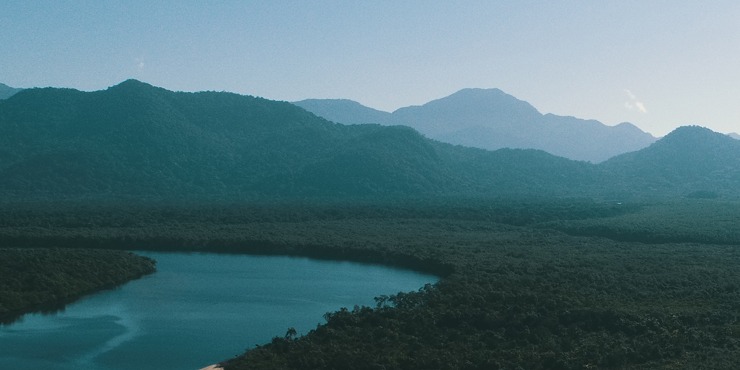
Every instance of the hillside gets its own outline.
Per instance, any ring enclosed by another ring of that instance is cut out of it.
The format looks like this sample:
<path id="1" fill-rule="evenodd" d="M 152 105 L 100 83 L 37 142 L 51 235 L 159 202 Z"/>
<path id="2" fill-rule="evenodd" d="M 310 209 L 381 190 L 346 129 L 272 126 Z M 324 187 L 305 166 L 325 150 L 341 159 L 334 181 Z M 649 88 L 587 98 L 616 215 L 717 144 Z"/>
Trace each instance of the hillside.
<path id="1" fill-rule="evenodd" d="M 404 107 L 390 113 L 375 110 L 347 100 L 305 100 L 295 104 L 329 120 L 346 124 L 369 123 L 407 125 L 416 129 L 427 137 L 449 143 L 491 150 L 503 148 L 526 148 L 543 150 L 555 155 L 577 160 L 600 162 L 619 154 L 641 149 L 654 142 L 655 138 L 627 122 L 616 126 L 607 126 L 597 121 L 541 113 L 530 104 L 505 93 L 498 89 L 464 89 L 444 98 L 438 99 L 419 106 Z"/>
<path id="2" fill-rule="evenodd" d="M 346 124 L 357 124 L 372 123 L 388 125 L 394 125 L 394 120 L 392 114 L 387 112 L 382 111 L 367 107 L 357 102 L 346 99 L 308 99 L 292 103 L 303 108 L 319 116 L 335 122 Z"/>
<path id="3" fill-rule="evenodd" d="M 322 196 L 343 197 L 386 197 L 452 194 L 506 194 L 523 192 L 522 183 L 526 183 L 526 191 L 566 194 L 576 191 L 571 184 L 580 182 L 574 178 L 563 179 L 559 172 L 524 172 L 521 168 L 583 168 L 582 164 L 540 153 L 524 151 L 495 153 L 443 144 L 426 139 L 413 130 L 399 126 L 359 125 L 347 126 L 327 121 L 291 104 L 229 93 L 210 92 L 192 93 L 173 92 L 130 79 L 105 91 L 88 92 L 50 88 L 25 90 L 0 103 L 0 188 L 6 199 L 52 198 L 255 199 L 296 198 Z M 510 165 L 512 155 L 521 165 Z"/>
<path id="4" fill-rule="evenodd" d="M 452 145 L 432 140 L 407 127 L 371 124 L 345 125 L 330 122 L 289 103 L 222 92 L 185 93 L 168 91 L 132 79 L 102 91 L 88 92 L 57 88 L 27 89 L 0 103 L 0 194 L 4 201 L 79 199 L 102 200 L 274 201 L 313 198 L 405 199 L 430 197 L 591 196 L 607 198 L 639 196 L 737 196 L 740 188 L 740 141 L 695 126 L 678 129 L 645 149 L 617 157 L 598 165 L 558 157 L 536 149 L 502 149 L 491 151 Z M 525 103 L 510 100 L 511 117 L 524 122 L 539 113 Z M 443 112 L 447 101 L 431 104 Z M 626 124 L 614 128 L 629 131 L 633 129 Z"/>
<path id="5" fill-rule="evenodd" d="M 18 92 L 22 90 L 23 89 L 19 89 L 8 86 L 4 84 L 0 83 L 0 100 L 6 99 L 10 97 Z"/>
<path id="6" fill-rule="evenodd" d="M 600 168 L 615 175 L 614 177 L 625 184 L 625 188 L 631 188 L 636 191 L 667 195 L 701 195 L 724 194 L 737 193 L 737 187 L 740 183 L 740 142 L 724 135 L 699 126 L 685 126 L 675 130 L 645 149 L 615 157 L 601 164 Z"/>

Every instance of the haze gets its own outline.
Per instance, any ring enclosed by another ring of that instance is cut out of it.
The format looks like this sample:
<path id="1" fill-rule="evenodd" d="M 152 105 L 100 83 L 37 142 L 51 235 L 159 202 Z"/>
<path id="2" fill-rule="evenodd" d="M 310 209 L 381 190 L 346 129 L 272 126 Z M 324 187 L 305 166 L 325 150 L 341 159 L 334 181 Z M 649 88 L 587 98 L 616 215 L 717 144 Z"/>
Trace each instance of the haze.
<path id="1" fill-rule="evenodd" d="M 612 126 L 626 120 L 660 137 L 679 125 L 698 124 L 720 132 L 739 131 L 740 107 L 733 99 L 740 94 L 740 3 L 729 1 L 700 2 L 576 1 L 552 3 L 544 1 L 439 3 L 424 1 L 391 2 L 295 1 L 270 2 L 130 1 L 3 1 L 0 5 L 0 82 L 16 87 L 56 86 L 98 91 L 132 77 L 173 90 L 195 91 L 204 90 L 230 91 L 288 101 L 310 98 L 347 98 L 386 111 L 439 98 L 465 87 L 496 87 L 533 104 L 542 112 L 596 119 Z"/>

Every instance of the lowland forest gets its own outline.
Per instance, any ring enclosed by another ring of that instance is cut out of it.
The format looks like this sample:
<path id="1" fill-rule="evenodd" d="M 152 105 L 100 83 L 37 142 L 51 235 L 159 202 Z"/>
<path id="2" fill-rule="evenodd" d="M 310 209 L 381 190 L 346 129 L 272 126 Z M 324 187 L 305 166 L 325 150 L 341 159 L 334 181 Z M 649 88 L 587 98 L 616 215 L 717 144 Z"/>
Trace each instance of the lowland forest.
<path id="1" fill-rule="evenodd" d="M 732 368 L 740 361 L 740 273 L 736 267 L 740 261 L 740 140 L 696 126 L 682 127 L 638 151 L 625 153 L 596 164 L 563 158 L 532 149 L 475 149 L 432 140 L 407 127 L 370 124 L 344 125 L 328 121 L 290 103 L 220 92 L 180 93 L 129 80 L 103 91 L 89 92 L 53 88 L 23 90 L 0 102 L 0 253 L 4 253 L 0 273 L 6 276 L 21 268 L 28 276 L 4 286 L 2 307 L 38 309 L 44 294 L 49 302 L 91 291 L 73 279 L 87 273 L 81 266 L 121 267 L 114 275 L 132 278 L 151 271 L 153 263 L 120 250 L 163 250 L 295 255 L 395 265 L 438 274 L 442 280 L 413 292 L 376 297 L 376 306 L 339 308 L 325 315 L 326 322 L 300 337 L 289 327 L 268 343 L 242 343 L 247 351 L 230 359 L 212 359 L 228 369 L 455 369 Z M 67 281 L 61 288 L 27 291 L 23 283 Z M 103 286 L 120 283 L 96 267 L 94 285 Z"/>

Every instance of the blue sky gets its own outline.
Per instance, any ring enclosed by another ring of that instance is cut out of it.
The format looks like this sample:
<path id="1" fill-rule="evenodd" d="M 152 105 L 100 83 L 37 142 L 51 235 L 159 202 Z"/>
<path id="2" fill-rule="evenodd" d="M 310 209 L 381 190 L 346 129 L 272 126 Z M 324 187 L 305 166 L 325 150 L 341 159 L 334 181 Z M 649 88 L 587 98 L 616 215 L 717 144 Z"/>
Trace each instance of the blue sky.
<path id="1" fill-rule="evenodd" d="M 439 1 L 78 1 L 27 1 L 5 0 L 0 3 L 0 81 L 14 87 L 56 86 L 98 91 L 132 77 L 171 90 L 195 91 L 204 90 L 228 91 L 289 101 L 307 98 L 348 98 L 385 111 L 438 99 L 466 87 L 499 88 L 536 106 L 541 112 L 597 119 L 611 126 L 627 120 L 656 135 L 663 135 L 679 125 L 698 124 L 722 132 L 740 132 L 740 4 L 734 1 Z"/>

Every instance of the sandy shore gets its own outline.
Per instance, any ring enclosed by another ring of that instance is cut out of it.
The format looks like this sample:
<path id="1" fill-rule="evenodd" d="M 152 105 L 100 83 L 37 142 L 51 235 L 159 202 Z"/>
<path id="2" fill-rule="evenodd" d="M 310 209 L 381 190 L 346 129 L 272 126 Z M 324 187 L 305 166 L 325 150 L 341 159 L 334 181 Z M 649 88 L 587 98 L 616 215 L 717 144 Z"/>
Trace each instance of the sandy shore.
<path id="1" fill-rule="evenodd" d="M 215 370 L 222 369 L 224 368 L 217 366 L 219 365 L 212 365 L 205 367 L 199 370 Z"/>

